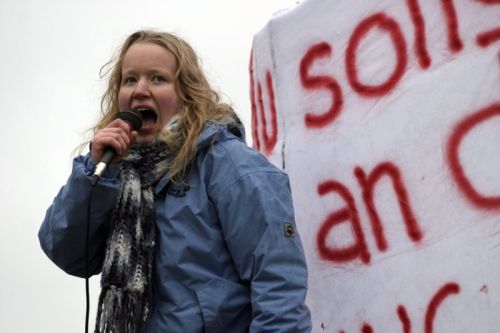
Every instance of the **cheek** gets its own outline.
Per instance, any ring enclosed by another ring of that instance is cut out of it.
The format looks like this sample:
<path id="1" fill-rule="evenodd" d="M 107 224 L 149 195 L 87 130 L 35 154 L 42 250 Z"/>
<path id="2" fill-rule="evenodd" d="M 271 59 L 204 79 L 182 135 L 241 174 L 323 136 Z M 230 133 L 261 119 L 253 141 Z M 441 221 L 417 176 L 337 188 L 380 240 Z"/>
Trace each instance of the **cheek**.
<path id="1" fill-rule="evenodd" d="M 160 102 L 166 116 L 171 116 L 177 112 L 179 108 L 180 101 L 175 92 L 173 92 L 169 94 L 164 96 L 163 97 Z"/>
<path id="2" fill-rule="evenodd" d="M 122 110 L 128 106 L 129 97 L 127 93 L 125 91 L 121 90 L 120 90 L 117 97 L 118 97 L 118 105 L 120 109 L 121 110 Z"/>

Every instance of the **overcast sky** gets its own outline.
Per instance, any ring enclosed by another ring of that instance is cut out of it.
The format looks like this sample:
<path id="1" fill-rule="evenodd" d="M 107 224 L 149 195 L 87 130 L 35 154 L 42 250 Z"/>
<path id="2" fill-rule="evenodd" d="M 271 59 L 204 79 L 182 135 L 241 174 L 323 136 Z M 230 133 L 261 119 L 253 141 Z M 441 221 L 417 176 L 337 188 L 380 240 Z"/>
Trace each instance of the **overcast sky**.
<path id="1" fill-rule="evenodd" d="M 248 63 L 253 37 L 277 11 L 295 6 L 297 0 L 236 1 L 232 0 L 142 0 L 73 1 L 61 0 L 0 0 L 0 110 L 2 118 L 2 139 L 0 143 L 2 185 L 0 191 L 0 332 L 75 332 L 84 330 L 85 304 L 84 280 L 67 275 L 48 260 L 39 247 L 37 232 L 46 210 L 69 175 L 74 148 L 85 139 L 84 132 L 97 121 L 100 96 L 105 82 L 99 79 L 99 69 L 111 56 L 127 35 L 138 29 L 153 28 L 173 32 L 185 38 L 198 51 L 210 80 L 223 94 L 225 100 L 233 105 L 243 120 L 249 134 L 250 112 L 248 81 Z M 91 328 L 93 324 L 99 288 L 99 277 L 91 279 Z"/>

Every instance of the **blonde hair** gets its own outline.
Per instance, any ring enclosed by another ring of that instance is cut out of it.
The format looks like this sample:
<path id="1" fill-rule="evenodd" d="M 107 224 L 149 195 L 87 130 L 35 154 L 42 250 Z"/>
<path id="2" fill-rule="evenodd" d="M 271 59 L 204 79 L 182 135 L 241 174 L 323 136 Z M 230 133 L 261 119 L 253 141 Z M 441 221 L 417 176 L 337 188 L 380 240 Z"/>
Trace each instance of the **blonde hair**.
<path id="1" fill-rule="evenodd" d="M 227 104 L 221 103 L 219 94 L 211 88 L 201 68 L 200 60 L 191 46 L 184 40 L 170 33 L 146 30 L 135 32 L 128 37 L 118 51 L 116 56 L 103 66 L 100 71 L 101 77 L 109 77 L 107 87 L 101 99 L 101 118 L 94 128 L 94 131 L 106 127 L 111 121 L 115 119 L 119 111 L 118 100 L 118 94 L 122 79 L 122 65 L 125 54 L 132 45 L 139 42 L 145 42 L 154 43 L 165 48 L 173 54 L 176 60 L 177 68 L 175 75 L 176 89 L 181 105 L 178 115 L 178 130 L 173 134 L 163 130 L 159 135 L 159 139 L 165 140 L 172 151 L 174 157 L 168 175 L 175 182 L 182 181 L 182 175 L 186 170 L 196 151 L 197 140 L 208 120 L 227 123 L 237 118 L 232 108 Z"/>

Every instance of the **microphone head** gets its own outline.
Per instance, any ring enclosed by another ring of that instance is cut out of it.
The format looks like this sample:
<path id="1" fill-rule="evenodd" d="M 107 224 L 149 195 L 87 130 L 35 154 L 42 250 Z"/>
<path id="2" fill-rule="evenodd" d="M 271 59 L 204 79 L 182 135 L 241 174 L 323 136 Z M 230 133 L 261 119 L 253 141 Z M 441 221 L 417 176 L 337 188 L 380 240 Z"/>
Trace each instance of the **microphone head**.
<path id="1" fill-rule="evenodd" d="M 141 113 L 139 111 L 132 109 L 128 109 L 118 113 L 118 118 L 123 120 L 127 122 L 131 125 L 132 130 L 137 131 L 141 128 L 143 121 Z"/>

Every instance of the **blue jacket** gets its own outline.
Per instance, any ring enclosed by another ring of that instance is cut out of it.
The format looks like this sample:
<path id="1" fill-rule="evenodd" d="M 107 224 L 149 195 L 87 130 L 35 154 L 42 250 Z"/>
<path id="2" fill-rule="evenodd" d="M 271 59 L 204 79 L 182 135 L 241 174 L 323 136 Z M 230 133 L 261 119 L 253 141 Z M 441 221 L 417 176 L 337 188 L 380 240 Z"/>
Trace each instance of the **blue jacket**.
<path id="1" fill-rule="evenodd" d="M 156 246 L 153 289 L 152 312 L 141 332 L 226 332 L 230 333 L 249 332 L 311 332 L 310 314 L 304 303 L 307 287 L 307 269 L 301 241 L 295 227 L 291 194 L 287 175 L 271 164 L 261 155 L 244 144 L 243 129 L 208 123 L 199 139 L 197 151 L 186 186 L 174 184 L 163 178 L 156 187 Z M 49 258 L 68 274 L 85 277 L 85 224 L 93 163 L 88 155 L 75 158 L 71 175 L 49 208 L 39 232 L 39 237 L 42 248 Z M 119 187 L 119 165 L 113 165 L 95 188 L 90 234 L 90 273 L 100 273 L 110 218 Z"/>

